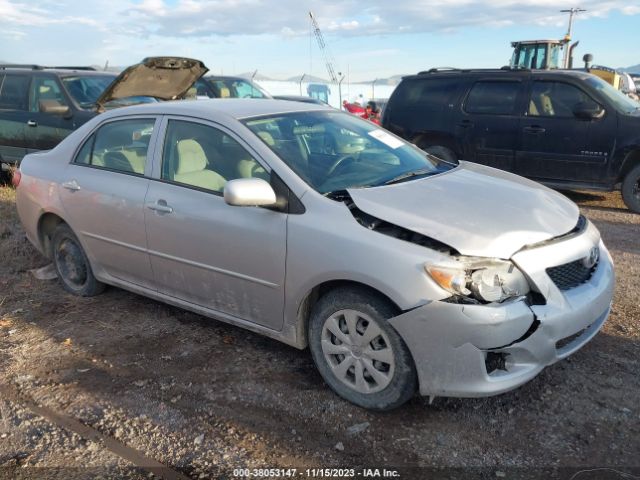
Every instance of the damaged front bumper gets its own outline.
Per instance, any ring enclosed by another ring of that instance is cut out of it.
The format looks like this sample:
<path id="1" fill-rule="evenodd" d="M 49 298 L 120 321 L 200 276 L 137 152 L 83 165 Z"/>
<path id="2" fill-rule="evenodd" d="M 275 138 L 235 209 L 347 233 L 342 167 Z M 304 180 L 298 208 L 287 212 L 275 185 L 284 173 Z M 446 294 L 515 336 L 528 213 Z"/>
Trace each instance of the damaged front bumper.
<path id="1" fill-rule="evenodd" d="M 590 225 L 584 233 L 567 240 L 519 252 L 512 259 L 529 278 L 532 285 L 545 299 L 545 305 L 530 305 L 523 299 L 485 305 L 461 304 L 434 301 L 388 320 L 402 337 L 411 352 L 417 368 L 421 396 L 481 397 L 502 393 L 520 386 L 533 378 L 545 367 L 575 352 L 595 336 L 609 315 L 614 286 L 614 274 L 612 260 L 596 229 Z M 595 245 L 599 246 L 600 257 L 596 268 L 587 282 L 563 291 L 558 288 L 547 273 L 547 268 L 576 261 L 588 255 Z"/>

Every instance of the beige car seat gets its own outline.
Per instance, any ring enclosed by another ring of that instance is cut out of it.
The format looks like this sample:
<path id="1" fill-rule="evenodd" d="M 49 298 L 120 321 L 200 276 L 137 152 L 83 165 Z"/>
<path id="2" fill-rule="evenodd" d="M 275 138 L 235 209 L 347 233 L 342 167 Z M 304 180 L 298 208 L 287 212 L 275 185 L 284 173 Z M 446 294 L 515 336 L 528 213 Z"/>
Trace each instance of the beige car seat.
<path id="1" fill-rule="evenodd" d="M 178 159 L 176 171 L 173 179 L 178 182 L 220 192 L 222 191 L 226 182 L 225 178 L 213 171 L 207 169 L 207 158 L 201 145 L 196 141 L 192 139 L 185 139 L 177 142 L 177 149 Z"/>

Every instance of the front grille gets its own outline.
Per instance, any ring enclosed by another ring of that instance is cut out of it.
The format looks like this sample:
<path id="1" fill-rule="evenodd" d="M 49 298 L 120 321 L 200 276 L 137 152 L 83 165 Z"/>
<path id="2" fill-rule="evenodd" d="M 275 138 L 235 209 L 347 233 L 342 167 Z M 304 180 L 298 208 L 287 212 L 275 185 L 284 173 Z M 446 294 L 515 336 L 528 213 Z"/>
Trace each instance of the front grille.
<path id="1" fill-rule="evenodd" d="M 562 291 L 569 290 L 585 283 L 591 278 L 597 267 L 597 262 L 591 267 L 587 266 L 584 259 L 580 259 L 575 261 L 558 266 L 546 269 L 546 272 L 558 288 Z"/>

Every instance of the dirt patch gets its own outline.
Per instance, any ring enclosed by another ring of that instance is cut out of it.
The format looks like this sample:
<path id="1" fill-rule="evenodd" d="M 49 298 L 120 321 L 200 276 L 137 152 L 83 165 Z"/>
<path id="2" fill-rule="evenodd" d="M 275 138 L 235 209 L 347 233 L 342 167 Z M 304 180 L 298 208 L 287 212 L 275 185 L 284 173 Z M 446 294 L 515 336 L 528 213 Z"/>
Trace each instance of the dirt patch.
<path id="1" fill-rule="evenodd" d="M 339 399 L 324 385 L 307 352 L 297 350 L 260 336 L 114 288 L 93 299 L 78 298 L 64 293 L 56 281 L 36 281 L 28 270 L 47 263 L 25 239 L 16 215 L 13 189 L 0 187 L 0 382 L 13 385 L 22 395 L 73 418 L 167 466 L 193 478 L 233 478 L 233 468 L 393 467 L 403 469 L 430 467 L 462 470 L 433 470 L 427 478 L 452 478 L 437 475 L 454 471 L 483 478 L 533 478 L 544 469 L 547 478 L 570 478 L 579 468 L 608 467 L 594 476 L 583 473 L 575 479 L 619 478 L 613 470 L 637 474 L 640 467 L 640 304 L 640 216 L 629 213 L 622 205 L 618 194 L 572 194 L 584 212 L 600 229 L 616 263 L 617 285 L 613 311 L 601 334 L 575 355 L 545 370 L 540 376 L 516 391 L 486 399 L 436 399 L 432 405 L 418 397 L 396 411 L 384 414 L 365 411 Z M 22 472 L 34 472 L 33 478 L 45 478 L 57 467 L 80 478 L 146 475 L 96 442 L 88 441 L 51 423 L 0 393 L 0 455 L 0 478 L 7 469 L 20 467 Z M 402 478 L 425 478 L 423 474 L 406 473 Z"/>

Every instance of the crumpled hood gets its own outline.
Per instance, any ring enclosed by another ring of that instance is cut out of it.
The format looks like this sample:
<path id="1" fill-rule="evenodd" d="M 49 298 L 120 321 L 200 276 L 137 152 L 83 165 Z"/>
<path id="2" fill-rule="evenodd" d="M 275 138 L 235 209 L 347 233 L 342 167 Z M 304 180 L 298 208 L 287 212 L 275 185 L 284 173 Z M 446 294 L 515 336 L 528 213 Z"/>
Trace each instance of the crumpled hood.
<path id="1" fill-rule="evenodd" d="M 356 206 L 364 212 L 385 221 L 424 235 L 451 246 L 463 255 L 468 255 L 508 259 L 524 246 L 544 241 L 571 231 L 578 223 L 579 209 L 575 204 L 562 195 L 537 183 L 503 171 L 467 162 L 460 162 L 460 166 L 443 174 L 381 187 L 354 189 L 348 191 Z"/>
<path id="2" fill-rule="evenodd" d="M 114 100 L 131 97 L 141 96 L 152 97 L 163 100 L 171 100 L 183 97 L 197 80 L 209 70 L 201 61 L 182 57 L 150 57 L 144 59 L 141 63 L 133 65 L 122 71 L 118 77 L 109 85 L 98 99 L 96 105 L 99 111 L 103 110 L 105 104 Z"/>

